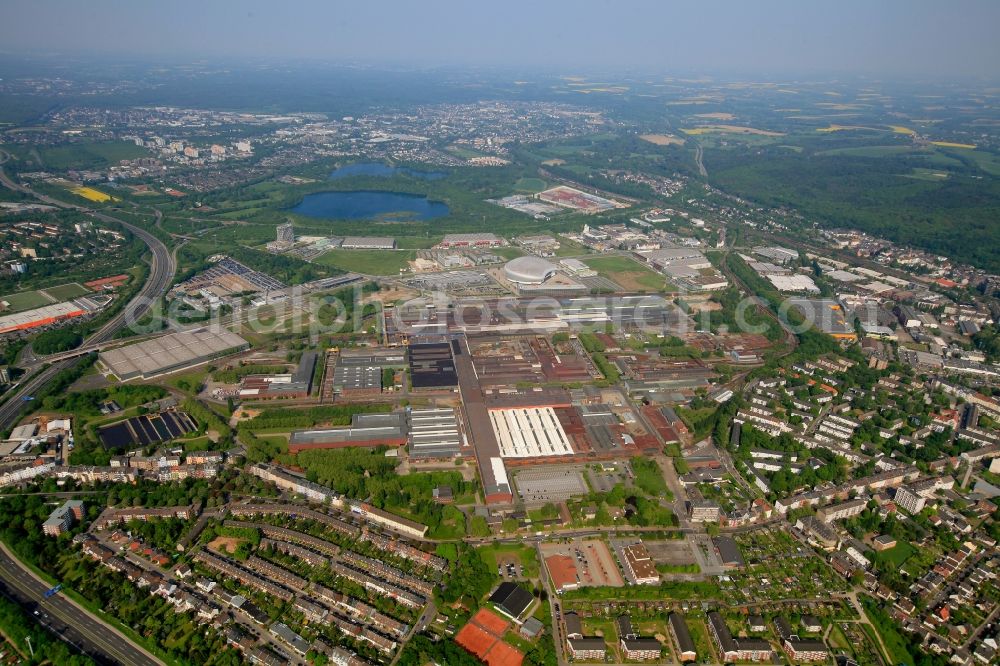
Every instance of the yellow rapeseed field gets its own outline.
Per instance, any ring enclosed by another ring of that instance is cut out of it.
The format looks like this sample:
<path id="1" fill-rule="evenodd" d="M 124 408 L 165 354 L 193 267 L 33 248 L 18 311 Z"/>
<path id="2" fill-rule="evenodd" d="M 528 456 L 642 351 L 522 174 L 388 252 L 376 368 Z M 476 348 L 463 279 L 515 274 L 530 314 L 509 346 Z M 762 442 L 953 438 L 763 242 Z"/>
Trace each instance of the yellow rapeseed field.
<path id="1" fill-rule="evenodd" d="M 893 131 L 895 133 L 903 134 L 907 135 L 911 135 L 915 134 L 914 130 L 904 126 L 890 125 L 890 127 Z"/>
<path id="2" fill-rule="evenodd" d="M 71 190 L 73 193 L 91 201 L 102 203 L 113 199 L 110 195 L 95 189 L 88 187 L 76 187 Z"/>
<path id="3" fill-rule="evenodd" d="M 820 132 L 829 133 L 841 131 L 858 130 L 870 130 L 875 128 L 860 126 L 848 126 L 835 124 L 831 124 L 827 127 L 821 128 L 817 128 L 816 131 Z"/>
<path id="4" fill-rule="evenodd" d="M 976 144 L 971 144 L 961 143 L 942 141 L 932 141 L 931 144 L 942 147 L 958 148 L 969 149 L 974 149 L 977 147 Z"/>

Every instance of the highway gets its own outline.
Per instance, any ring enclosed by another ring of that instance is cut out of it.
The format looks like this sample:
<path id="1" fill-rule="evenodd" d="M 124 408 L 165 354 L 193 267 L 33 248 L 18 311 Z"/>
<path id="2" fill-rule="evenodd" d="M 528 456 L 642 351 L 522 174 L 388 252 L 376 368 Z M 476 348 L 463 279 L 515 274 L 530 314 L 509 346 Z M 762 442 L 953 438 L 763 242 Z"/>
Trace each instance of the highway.
<path id="1" fill-rule="evenodd" d="M 90 656 L 102 664 L 120 664 L 124 666 L 162 666 L 162 662 L 134 644 L 118 631 L 61 594 L 45 599 L 44 594 L 51 586 L 38 578 L 16 559 L 5 546 L 0 546 L 0 588 L 29 612 L 37 612 L 35 619 L 65 642 Z"/>
<path id="2" fill-rule="evenodd" d="M 62 208 L 78 210 L 89 214 L 99 220 L 122 225 L 146 244 L 152 252 L 149 276 L 140 291 L 113 317 L 84 341 L 84 346 L 97 345 L 111 340 L 117 331 L 141 317 L 166 291 L 173 279 L 176 269 L 176 262 L 169 250 L 160 240 L 146 230 L 108 215 L 80 206 L 63 202 L 35 192 L 14 182 L 0 168 L 0 185 L 19 192 L 30 194 L 45 203 Z M 24 406 L 24 398 L 33 395 L 55 377 L 60 371 L 72 367 L 79 359 L 65 359 L 51 364 L 17 387 L 0 407 L 0 432 L 14 425 Z"/>
<path id="3" fill-rule="evenodd" d="M 703 158 L 703 147 L 697 142 L 695 142 L 696 147 L 695 160 L 699 173 L 703 177 L 707 178 L 708 174 L 707 170 L 704 165 Z"/>
<path id="4" fill-rule="evenodd" d="M 37 619 L 67 643 L 90 654 L 102 663 L 127 665 L 158 666 L 162 663 L 102 620 L 60 595 L 45 600 L 44 593 L 50 586 L 39 579 L 19 562 L 5 547 L 0 546 L 0 580 L 6 594 L 17 599 L 26 608 L 36 607 L 40 614 Z M 160 240 L 145 230 L 116 218 L 78 206 L 53 199 L 15 184 L 0 167 L 0 184 L 10 189 L 30 194 L 44 202 L 58 207 L 83 211 L 102 221 L 120 224 L 143 241 L 151 249 L 150 273 L 140 291 L 116 314 L 83 342 L 91 345 L 108 341 L 123 327 L 141 317 L 166 290 L 172 281 L 176 268 L 175 258 Z M 0 408 L 0 430 L 5 430 L 14 425 L 23 408 L 25 397 L 32 396 L 49 382 L 61 371 L 78 363 L 80 359 L 66 359 L 49 365 L 12 390 Z"/>

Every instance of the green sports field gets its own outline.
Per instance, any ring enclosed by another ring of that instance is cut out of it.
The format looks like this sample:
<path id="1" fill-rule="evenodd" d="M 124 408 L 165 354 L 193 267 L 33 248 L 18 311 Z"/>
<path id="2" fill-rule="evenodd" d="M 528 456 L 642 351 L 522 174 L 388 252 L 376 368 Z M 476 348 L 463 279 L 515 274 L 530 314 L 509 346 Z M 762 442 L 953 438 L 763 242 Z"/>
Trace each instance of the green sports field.
<path id="1" fill-rule="evenodd" d="M 412 250 L 356 250 L 334 249 L 316 259 L 315 262 L 324 265 L 331 266 L 344 270 L 373 275 L 393 275 L 398 274 L 399 270 L 408 267 L 408 262 L 416 257 L 416 252 Z"/>
<path id="2" fill-rule="evenodd" d="M 35 290 L 31 291 L 18 292 L 0 297 L 0 301 L 5 301 L 9 304 L 3 312 L 8 313 L 18 312 L 37 308 L 55 302 L 39 291 Z"/>
<path id="3" fill-rule="evenodd" d="M 44 291 L 58 301 L 63 301 L 89 294 L 89 290 L 77 283 L 68 283 L 66 284 L 45 288 Z"/>
<path id="4" fill-rule="evenodd" d="M 622 256 L 607 256 L 584 259 L 584 263 L 594 270 L 600 275 L 613 281 L 630 291 L 663 291 L 667 290 L 665 277 L 628 257 Z"/>

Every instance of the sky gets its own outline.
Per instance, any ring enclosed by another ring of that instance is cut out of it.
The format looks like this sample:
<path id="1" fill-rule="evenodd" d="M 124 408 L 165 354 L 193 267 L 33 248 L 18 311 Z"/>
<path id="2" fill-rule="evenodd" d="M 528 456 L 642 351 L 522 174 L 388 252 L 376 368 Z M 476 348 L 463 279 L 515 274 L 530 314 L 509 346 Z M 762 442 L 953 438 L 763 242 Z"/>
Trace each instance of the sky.
<path id="1" fill-rule="evenodd" d="M 731 73 L 771 75 L 849 74 L 916 78 L 969 77 L 1000 78 L 1000 1 L 992 0 L 426 0 L 3 0 L 0 51 L 20 53 L 108 54 L 159 59 L 303 59 L 376 65 L 534 67 L 547 70 L 688 73 Z"/>

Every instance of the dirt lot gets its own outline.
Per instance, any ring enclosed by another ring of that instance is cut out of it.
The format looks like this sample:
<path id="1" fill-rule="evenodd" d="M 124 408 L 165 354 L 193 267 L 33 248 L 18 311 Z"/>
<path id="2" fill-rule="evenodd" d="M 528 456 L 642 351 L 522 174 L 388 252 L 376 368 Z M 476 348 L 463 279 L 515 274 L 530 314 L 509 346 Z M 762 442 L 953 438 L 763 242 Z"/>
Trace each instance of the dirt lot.
<path id="1" fill-rule="evenodd" d="M 419 292 L 411 289 L 396 287 L 384 289 L 371 295 L 369 300 L 375 300 L 380 301 L 385 304 L 389 303 L 404 302 L 418 296 Z"/>
<path id="2" fill-rule="evenodd" d="M 231 423 L 234 424 L 244 420 L 248 420 L 258 416 L 262 411 L 258 409 L 246 409 L 240 406 L 233 414 L 231 418 Z"/>
<path id="3" fill-rule="evenodd" d="M 722 309 L 722 305 L 716 302 L 708 300 L 694 303 L 689 303 L 690 307 L 696 312 L 709 311 L 717 311 Z"/>
<path id="4" fill-rule="evenodd" d="M 644 541 L 648 551 L 657 564 L 678 565 L 685 565 L 697 563 L 690 544 L 687 539 L 683 540 L 649 541 Z"/>
<path id="5" fill-rule="evenodd" d="M 640 138 L 650 143 L 661 146 L 675 144 L 680 145 L 684 144 L 684 140 L 671 135 L 657 134 L 646 134 L 644 135 L 640 135 Z"/>
<path id="6" fill-rule="evenodd" d="M 232 554 L 243 540 L 235 537 L 218 536 L 208 544 L 209 549 L 219 552 L 223 552 Z"/>

